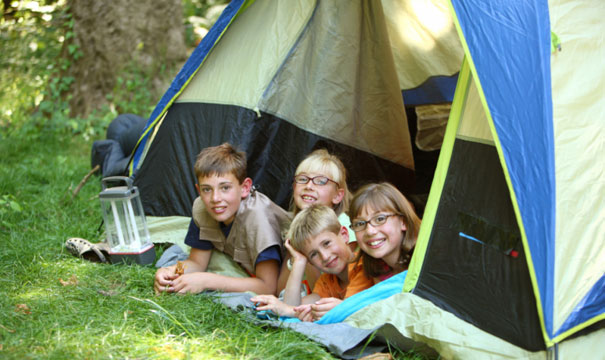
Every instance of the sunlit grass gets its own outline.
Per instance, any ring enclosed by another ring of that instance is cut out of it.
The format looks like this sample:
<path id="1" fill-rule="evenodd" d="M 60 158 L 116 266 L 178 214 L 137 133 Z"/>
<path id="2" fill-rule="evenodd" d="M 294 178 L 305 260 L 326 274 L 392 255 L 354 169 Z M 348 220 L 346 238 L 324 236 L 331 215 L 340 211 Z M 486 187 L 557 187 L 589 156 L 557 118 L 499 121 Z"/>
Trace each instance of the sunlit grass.
<path id="1" fill-rule="evenodd" d="M 300 358 L 333 358 L 322 346 L 293 331 L 262 327 L 249 321 L 245 314 L 235 312 L 203 295 L 181 296 L 155 296 L 152 290 L 154 267 L 100 264 L 88 262 L 74 257 L 65 250 L 64 243 L 70 235 L 98 240 L 101 215 L 97 195 L 100 190 L 99 177 L 92 177 L 75 198 L 71 200 L 71 191 L 89 170 L 90 142 L 55 135 L 33 141 L 12 136 L 0 142 L 0 194 L 11 194 L 22 210 L 16 212 L 4 206 L 0 215 L 0 299 L 0 358 L 7 359 L 51 358 L 55 359 L 76 358 L 100 359 L 117 358 L 174 359 L 208 359 L 225 358 L 262 359 Z"/>

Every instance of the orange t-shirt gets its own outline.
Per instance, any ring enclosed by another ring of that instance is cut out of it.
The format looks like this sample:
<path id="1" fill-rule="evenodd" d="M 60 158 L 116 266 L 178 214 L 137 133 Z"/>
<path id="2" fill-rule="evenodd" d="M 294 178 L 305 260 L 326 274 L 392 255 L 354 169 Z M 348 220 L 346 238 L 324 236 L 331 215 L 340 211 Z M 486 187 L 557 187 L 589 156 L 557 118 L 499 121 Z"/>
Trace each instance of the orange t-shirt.
<path id="1" fill-rule="evenodd" d="M 367 278 L 364 273 L 361 258 L 359 260 L 348 265 L 348 272 L 349 284 L 343 289 L 339 283 L 337 276 L 333 274 L 322 273 L 315 284 L 312 292 L 317 294 L 322 298 L 326 298 L 331 297 L 341 299 L 345 299 L 374 285 L 373 280 Z"/>

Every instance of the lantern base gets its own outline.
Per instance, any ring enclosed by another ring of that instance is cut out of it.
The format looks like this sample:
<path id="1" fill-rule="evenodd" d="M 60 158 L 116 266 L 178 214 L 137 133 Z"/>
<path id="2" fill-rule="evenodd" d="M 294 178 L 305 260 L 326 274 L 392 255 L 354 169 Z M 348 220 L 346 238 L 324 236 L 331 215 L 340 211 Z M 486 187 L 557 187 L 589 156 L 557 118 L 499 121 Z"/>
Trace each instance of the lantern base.
<path id="1" fill-rule="evenodd" d="M 149 265 L 154 263 L 156 256 L 154 246 L 152 243 L 149 247 L 145 248 L 138 252 L 133 252 L 115 253 L 109 252 L 110 262 L 113 264 L 130 264 Z"/>

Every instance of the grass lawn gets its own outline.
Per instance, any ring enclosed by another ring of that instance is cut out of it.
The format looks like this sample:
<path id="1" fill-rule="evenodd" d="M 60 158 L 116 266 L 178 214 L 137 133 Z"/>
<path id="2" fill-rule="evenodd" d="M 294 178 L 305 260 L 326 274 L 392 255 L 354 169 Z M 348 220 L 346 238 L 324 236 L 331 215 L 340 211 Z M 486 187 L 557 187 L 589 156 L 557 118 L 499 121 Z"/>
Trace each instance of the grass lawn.
<path id="1" fill-rule="evenodd" d="M 258 326 L 246 320 L 244 316 L 212 301 L 203 295 L 176 296 L 172 295 L 155 296 L 152 290 L 154 267 L 99 264 L 88 262 L 72 256 L 64 249 L 64 242 L 68 237 L 79 236 L 96 242 L 100 236 L 101 212 L 97 195 L 100 191 L 100 177 L 92 177 L 72 201 L 71 192 L 89 170 L 91 142 L 78 137 L 47 134 L 3 136 L 0 132 L 0 308 L 0 359 L 50 358 L 55 359 L 79 358 L 94 359 L 205 359 L 228 358 L 259 359 L 300 359 L 333 358 L 322 346 L 293 331 Z M 395 350 L 395 358 L 415 358 Z"/>

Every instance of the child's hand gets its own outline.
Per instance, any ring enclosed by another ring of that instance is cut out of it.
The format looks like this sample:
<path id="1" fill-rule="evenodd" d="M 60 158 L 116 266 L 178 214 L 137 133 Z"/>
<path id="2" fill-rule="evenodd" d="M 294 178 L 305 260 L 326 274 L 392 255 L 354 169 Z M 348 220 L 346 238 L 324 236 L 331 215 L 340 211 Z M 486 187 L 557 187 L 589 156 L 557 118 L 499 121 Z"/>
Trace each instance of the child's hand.
<path id="1" fill-rule="evenodd" d="M 330 310 L 342 302 L 342 300 L 335 298 L 323 298 L 310 305 L 311 309 L 311 314 L 313 321 L 317 321 L 322 317 Z"/>
<path id="2" fill-rule="evenodd" d="M 273 304 L 280 301 L 278 298 L 273 295 L 257 295 L 255 296 L 250 298 L 251 301 L 255 303 L 259 303 L 265 306 L 272 304 Z M 260 306 L 256 306 L 258 310 L 270 310 L 267 308 L 260 308 Z"/>
<path id="3" fill-rule="evenodd" d="M 180 276 L 175 274 L 174 280 L 170 281 L 170 283 L 166 291 L 180 294 L 193 293 L 199 293 L 207 289 L 206 280 L 206 275 L 209 273 L 201 272 L 194 272 L 181 275 Z"/>
<path id="4" fill-rule="evenodd" d="M 306 265 L 307 261 L 307 258 L 302 254 L 293 248 L 290 242 L 290 241 L 289 237 L 285 242 L 284 244 L 287 249 L 291 255 L 293 264 L 301 264 Z"/>
<path id="5" fill-rule="evenodd" d="M 311 306 L 308 304 L 305 304 L 294 307 L 294 311 L 296 315 L 296 316 L 299 320 L 308 322 L 312 322 L 313 320 L 311 312 Z"/>
<path id="6" fill-rule="evenodd" d="M 280 316 L 295 317 L 296 315 L 293 310 L 293 307 L 288 305 L 281 301 L 273 295 L 257 295 L 250 299 L 252 302 L 257 303 L 255 310 L 260 311 L 271 311 L 276 314 Z"/>
<path id="7" fill-rule="evenodd" d="M 158 269 L 155 275 L 154 284 L 154 290 L 157 296 L 158 295 L 163 292 L 170 292 L 169 289 L 173 280 L 179 276 L 175 272 L 175 267 L 167 267 Z"/>

